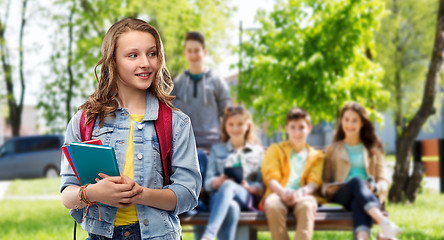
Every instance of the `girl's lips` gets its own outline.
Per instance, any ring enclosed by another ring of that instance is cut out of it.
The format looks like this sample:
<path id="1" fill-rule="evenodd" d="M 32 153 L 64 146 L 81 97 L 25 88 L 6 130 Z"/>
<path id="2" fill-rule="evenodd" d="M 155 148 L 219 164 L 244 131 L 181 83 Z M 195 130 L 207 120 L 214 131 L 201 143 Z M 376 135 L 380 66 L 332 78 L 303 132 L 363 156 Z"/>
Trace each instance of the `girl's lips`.
<path id="1" fill-rule="evenodd" d="M 134 74 L 141 79 L 145 80 L 148 79 L 149 79 L 149 78 L 151 74 L 152 73 L 141 73 L 137 74 Z"/>
<path id="2" fill-rule="evenodd" d="M 145 76 L 149 76 L 152 74 L 150 73 L 140 73 L 138 74 L 134 74 L 137 76 L 143 76 L 141 77 Z"/>

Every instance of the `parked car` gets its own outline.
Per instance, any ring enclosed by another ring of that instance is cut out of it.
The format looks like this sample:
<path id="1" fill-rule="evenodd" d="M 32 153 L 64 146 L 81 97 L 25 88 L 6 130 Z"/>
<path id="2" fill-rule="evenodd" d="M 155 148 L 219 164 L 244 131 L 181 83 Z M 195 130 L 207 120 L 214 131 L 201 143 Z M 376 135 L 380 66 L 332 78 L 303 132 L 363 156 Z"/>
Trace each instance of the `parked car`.
<path id="1" fill-rule="evenodd" d="M 64 135 L 40 135 L 38 136 L 26 136 L 14 137 L 5 142 L 0 148 L 0 179 L 29 178 L 45 177 L 50 178 L 59 176 L 60 171 L 61 153 L 62 155 L 61 147 L 64 142 Z"/>

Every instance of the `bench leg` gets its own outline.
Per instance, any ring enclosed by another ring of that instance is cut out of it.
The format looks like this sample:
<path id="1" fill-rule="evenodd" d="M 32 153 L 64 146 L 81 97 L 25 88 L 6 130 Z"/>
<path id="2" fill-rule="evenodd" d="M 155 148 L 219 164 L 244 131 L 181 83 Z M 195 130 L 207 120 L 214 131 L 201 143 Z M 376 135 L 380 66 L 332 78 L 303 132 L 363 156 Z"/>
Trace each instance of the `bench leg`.
<path id="1" fill-rule="evenodd" d="M 236 233 L 236 235 L 235 239 L 238 240 L 257 240 L 257 236 L 250 234 L 252 233 L 252 229 L 247 225 L 238 225 Z"/>
<path id="2" fill-rule="evenodd" d="M 249 228 L 249 240 L 257 240 L 258 236 L 257 235 L 257 229 L 253 228 Z"/>

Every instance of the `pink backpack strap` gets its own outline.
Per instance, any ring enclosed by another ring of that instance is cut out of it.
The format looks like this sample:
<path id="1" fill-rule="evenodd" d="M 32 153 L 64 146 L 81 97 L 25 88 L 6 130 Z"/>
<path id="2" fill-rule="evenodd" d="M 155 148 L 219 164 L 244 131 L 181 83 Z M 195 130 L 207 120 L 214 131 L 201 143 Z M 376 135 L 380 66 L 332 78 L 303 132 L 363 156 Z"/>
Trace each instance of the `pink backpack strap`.
<path id="1" fill-rule="evenodd" d="M 159 106 L 158 117 L 155 121 L 155 127 L 156 131 L 159 141 L 162 163 L 164 175 L 164 185 L 168 185 L 169 181 L 169 177 L 171 174 L 171 161 L 172 139 L 172 109 L 165 103 L 159 100 Z"/>
<path id="2" fill-rule="evenodd" d="M 91 140 L 91 137 L 95 119 L 92 121 L 86 126 L 85 127 L 86 117 L 86 110 L 83 110 L 82 113 L 80 120 L 80 130 L 81 138 L 82 142 Z"/>

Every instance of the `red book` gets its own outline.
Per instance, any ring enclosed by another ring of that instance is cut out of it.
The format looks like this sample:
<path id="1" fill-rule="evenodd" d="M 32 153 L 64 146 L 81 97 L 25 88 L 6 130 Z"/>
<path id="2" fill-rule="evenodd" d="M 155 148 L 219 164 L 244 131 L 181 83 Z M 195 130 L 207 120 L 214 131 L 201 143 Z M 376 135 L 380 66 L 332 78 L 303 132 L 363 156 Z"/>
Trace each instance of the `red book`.
<path id="1" fill-rule="evenodd" d="M 72 161 L 71 156 L 68 149 L 66 145 L 63 145 L 62 148 L 62 150 L 69 163 L 75 174 L 80 184 L 80 180 L 77 173 L 75 166 Z M 102 143 L 100 139 L 95 139 L 93 140 L 92 140 L 81 142 L 84 143 L 98 145 L 102 145 Z"/>

